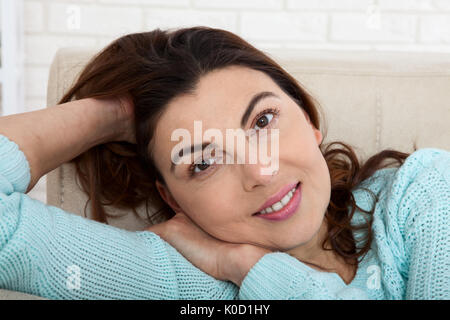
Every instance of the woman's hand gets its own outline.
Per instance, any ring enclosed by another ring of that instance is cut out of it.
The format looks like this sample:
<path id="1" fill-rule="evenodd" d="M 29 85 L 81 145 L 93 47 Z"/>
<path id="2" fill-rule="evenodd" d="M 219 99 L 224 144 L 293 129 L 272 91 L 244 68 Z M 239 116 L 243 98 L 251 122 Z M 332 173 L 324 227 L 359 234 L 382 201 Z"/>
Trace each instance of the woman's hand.
<path id="1" fill-rule="evenodd" d="M 105 108 L 106 112 L 111 112 L 114 116 L 116 120 L 115 121 L 114 135 L 111 141 L 126 141 L 130 143 L 136 144 L 135 130 L 135 121 L 134 106 L 133 97 L 129 94 L 125 94 L 121 96 L 117 96 L 110 98 L 93 98 L 96 102 L 100 104 Z"/>
<path id="2" fill-rule="evenodd" d="M 134 104 L 132 96 L 129 94 L 116 98 L 119 100 L 119 119 L 122 119 L 124 126 L 123 132 L 118 141 L 125 141 L 136 144 L 135 130 L 135 123 Z"/>
<path id="3" fill-rule="evenodd" d="M 231 281 L 237 285 L 240 286 L 247 273 L 260 258 L 270 251 L 261 247 L 248 244 L 239 244 L 226 242 L 216 239 L 205 232 L 194 223 L 185 213 L 179 212 L 172 218 L 167 221 L 151 226 L 147 230 L 155 233 L 175 248 L 187 259 L 195 266 L 218 280 Z"/>

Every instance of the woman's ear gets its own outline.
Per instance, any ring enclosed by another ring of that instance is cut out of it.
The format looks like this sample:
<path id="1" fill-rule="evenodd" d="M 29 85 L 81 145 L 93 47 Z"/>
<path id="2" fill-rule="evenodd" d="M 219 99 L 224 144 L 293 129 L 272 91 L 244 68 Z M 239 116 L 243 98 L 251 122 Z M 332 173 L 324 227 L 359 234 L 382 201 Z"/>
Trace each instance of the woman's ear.
<path id="1" fill-rule="evenodd" d="M 302 109 L 303 112 L 307 121 L 310 125 L 312 129 L 318 145 L 320 145 L 322 142 L 323 136 L 321 132 L 321 131 L 316 128 L 315 127 L 310 120 L 310 118 L 306 111 Z"/>
<path id="2" fill-rule="evenodd" d="M 175 213 L 177 213 L 182 210 L 181 209 L 175 200 L 166 186 L 158 180 L 157 179 L 155 183 L 158 191 L 163 200 L 170 206 Z"/>
<path id="3" fill-rule="evenodd" d="M 314 134 L 318 145 L 319 145 L 319 147 L 322 142 L 323 136 L 320 130 L 316 129 L 313 125 L 312 127 L 313 127 Z"/>

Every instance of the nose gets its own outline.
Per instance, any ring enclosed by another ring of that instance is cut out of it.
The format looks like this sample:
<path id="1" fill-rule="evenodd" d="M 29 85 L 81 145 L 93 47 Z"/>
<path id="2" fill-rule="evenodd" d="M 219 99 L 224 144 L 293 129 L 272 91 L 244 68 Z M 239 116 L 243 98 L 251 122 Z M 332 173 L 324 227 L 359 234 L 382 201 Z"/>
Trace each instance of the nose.
<path id="1" fill-rule="evenodd" d="M 242 167 L 243 178 L 243 182 L 244 190 L 251 192 L 255 188 L 259 186 L 265 186 L 271 184 L 275 177 L 278 173 L 278 168 L 273 167 L 259 164 L 243 164 Z"/>
<path id="2" fill-rule="evenodd" d="M 247 191 L 251 191 L 258 186 L 263 186 L 272 183 L 274 176 L 278 173 L 279 165 L 279 134 L 277 130 L 271 131 L 269 135 L 264 129 L 263 132 L 258 131 L 258 136 L 251 135 L 245 147 L 246 153 L 244 156 L 242 148 L 237 150 L 237 155 L 241 160 L 241 165 L 244 189 Z M 247 161 L 242 162 L 243 158 Z"/>

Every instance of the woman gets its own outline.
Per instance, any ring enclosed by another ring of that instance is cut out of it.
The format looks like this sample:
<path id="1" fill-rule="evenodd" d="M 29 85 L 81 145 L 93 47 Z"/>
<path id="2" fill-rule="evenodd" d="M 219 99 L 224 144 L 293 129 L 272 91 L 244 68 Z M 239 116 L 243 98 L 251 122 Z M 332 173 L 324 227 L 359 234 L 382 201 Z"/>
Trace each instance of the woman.
<path id="1" fill-rule="evenodd" d="M 169 32 L 158 30 L 128 35 L 114 41 L 91 60 L 56 108 L 0 118 L 0 225 L 2 244 L 0 254 L 0 287 L 52 298 L 249 299 L 443 299 L 450 298 L 448 273 L 450 153 L 439 149 L 422 149 L 410 154 L 387 150 L 373 156 L 361 166 L 351 147 L 342 143 L 346 150 L 323 148 L 318 113 L 312 99 L 288 73 L 263 53 L 228 31 L 196 26 Z M 259 136 L 265 134 L 268 144 L 277 143 L 266 133 L 279 132 L 278 169 L 263 175 L 264 163 L 220 164 L 218 160 L 236 151 L 228 146 L 215 149 L 210 158 L 171 137 L 175 130 L 182 129 L 194 136 L 195 121 L 224 133 L 229 129 L 241 128 Z M 74 162 L 83 187 L 89 197 L 96 222 L 47 206 L 24 195 L 45 173 L 70 160 Z M 146 231 L 130 232 L 105 225 L 107 215 L 102 205 L 107 204 L 135 211 L 143 202 L 163 205 L 159 212 L 166 221 L 152 226 Z M 400 168 L 382 168 L 381 161 L 391 157 L 400 164 Z M 174 164 L 173 153 L 190 158 L 190 163 Z M 178 145 L 187 152 L 179 153 Z"/>

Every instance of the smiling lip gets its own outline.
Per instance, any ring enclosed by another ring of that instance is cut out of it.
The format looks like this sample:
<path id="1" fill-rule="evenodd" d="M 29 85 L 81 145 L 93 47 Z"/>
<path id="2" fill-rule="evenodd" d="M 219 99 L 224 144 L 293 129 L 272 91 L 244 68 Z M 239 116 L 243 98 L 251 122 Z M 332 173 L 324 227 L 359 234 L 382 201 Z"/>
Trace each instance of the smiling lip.
<path id="1" fill-rule="evenodd" d="M 254 216 L 269 220 L 273 220 L 278 221 L 284 220 L 292 216 L 297 210 L 300 204 L 302 196 L 302 184 L 298 182 L 298 185 L 294 192 L 292 197 L 288 203 L 281 209 L 277 211 L 270 213 L 263 214 L 255 213 Z M 295 183 L 292 188 L 296 186 Z"/>
<path id="2" fill-rule="evenodd" d="M 277 202 L 278 202 L 292 189 L 298 184 L 300 183 L 298 182 L 294 182 L 296 183 L 291 183 L 282 188 L 279 192 L 269 198 L 257 211 L 258 213 L 266 208 L 271 206 Z"/>

